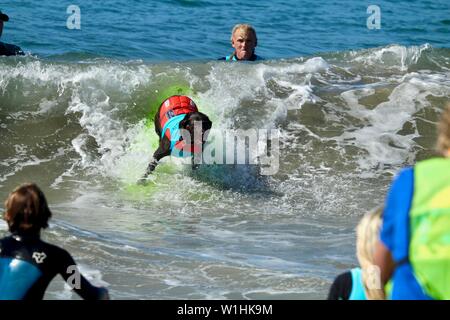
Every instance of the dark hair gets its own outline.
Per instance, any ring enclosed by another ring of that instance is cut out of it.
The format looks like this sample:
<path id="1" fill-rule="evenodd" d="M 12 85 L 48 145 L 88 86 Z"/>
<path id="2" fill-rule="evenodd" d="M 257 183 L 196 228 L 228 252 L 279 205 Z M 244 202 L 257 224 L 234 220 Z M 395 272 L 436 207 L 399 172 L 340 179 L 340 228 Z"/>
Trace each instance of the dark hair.
<path id="1" fill-rule="evenodd" d="M 5 207 L 4 220 L 6 221 L 11 232 L 31 232 L 38 233 L 41 228 L 48 228 L 48 221 L 51 217 L 52 213 L 48 207 L 47 201 L 43 193 L 35 183 L 27 183 L 19 186 L 12 192 L 9 195 L 5 203 Z"/>

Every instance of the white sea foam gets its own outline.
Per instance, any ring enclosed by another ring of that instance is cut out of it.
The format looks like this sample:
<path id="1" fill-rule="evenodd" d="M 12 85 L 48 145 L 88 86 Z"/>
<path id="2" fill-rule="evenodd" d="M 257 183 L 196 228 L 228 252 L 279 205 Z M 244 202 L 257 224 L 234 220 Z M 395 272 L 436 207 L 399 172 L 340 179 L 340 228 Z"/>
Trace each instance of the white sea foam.
<path id="1" fill-rule="evenodd" d="M 418 132 L 414 115 L 422 109 L 432 107 L 427 99 L 430 95 L 440 97 L 450 95 L 450 86 L 447 77 L 437 77 L 433 75 L 422 75 L 415 73 L 405 76 L 403 80 L 390 94 L 387 101 L 380 103 L 373 109 L 368 109 L 359 103 L 360 99 L 374 94 L 374 89 L 353 90 L 345 91 L 341 95 L 349 108 L 348 114 L 366 121 L 364 127 L 347 131 L 338 138 L 341 143 L 350 143 L 366 150 L 369 154 L 359 159 L 360 168 L 367 169 L 374 168 L 380 164 L 397 166 L 414 161 L 414 153 L 412 148 L 416 145 L 415 138 L 421 136 Z M 414 132 L 409 134 L 399 133 L 404 126 L 408 122 L 414 126 Z"/>
<path id="2" fill-rule="evenodd" d="M 377 66 L 381 65 L 382 68 L 394 68 L 405 72 L 411 64 L 416 64 L 424 51 L 429 50 L 431 47 L 428 43 L 420 46 L 412 46 L 408 47 L 399 45 L 392 45 L 385 47 L 374 49 L 369 49 L 364 52 L 356 51 L 350 53 L 356 57 L 352 61 L 373 66 Z"/>

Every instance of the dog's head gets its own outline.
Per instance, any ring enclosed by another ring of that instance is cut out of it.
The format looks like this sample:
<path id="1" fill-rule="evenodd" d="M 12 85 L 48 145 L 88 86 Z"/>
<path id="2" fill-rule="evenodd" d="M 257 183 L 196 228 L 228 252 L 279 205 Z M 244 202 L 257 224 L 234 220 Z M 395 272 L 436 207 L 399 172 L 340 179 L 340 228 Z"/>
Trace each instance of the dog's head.
<path id="1" fill-rule="evenodd" d="M 201 146 L 207 139 L 208 133 L 212 126 L 212 123 L 208 117 L 204 114 L 200 112 L 193 112 L 186 114 L 186 116 L 180 123 L 179 128 L 186 130 L 189 134 L 191 145 Z"/>

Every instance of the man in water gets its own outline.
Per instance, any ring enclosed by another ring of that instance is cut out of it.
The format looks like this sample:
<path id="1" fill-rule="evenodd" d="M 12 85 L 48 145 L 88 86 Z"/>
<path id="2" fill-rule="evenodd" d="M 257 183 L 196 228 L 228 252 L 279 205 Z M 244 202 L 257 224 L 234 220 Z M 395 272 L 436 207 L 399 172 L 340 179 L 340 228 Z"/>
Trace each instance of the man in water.
<path id="1" fill-rule="evenodd" d="M 0 56 L 2 56 L 24 55 L 24 54 L 20 47 L 2 42 L 0 40 Z M 5 14 L 0 11 L 0 39 L 2 34 L 4 22 L 5 22 L 9 21 L 9 17 Z"/>
<path id="2" fill-rule="evenodd" d="M 230 56 L 223 57 L 218 60 L 235 61 L 255 61 L 263 59 L 255 54 L 255 49 L 257 45 L 257 38 L 255 29 L 251 25 L 245 24 L 239 24 L 233 27 L 231 38 L 231 42 L 232 46 L 235 50 Z"/>

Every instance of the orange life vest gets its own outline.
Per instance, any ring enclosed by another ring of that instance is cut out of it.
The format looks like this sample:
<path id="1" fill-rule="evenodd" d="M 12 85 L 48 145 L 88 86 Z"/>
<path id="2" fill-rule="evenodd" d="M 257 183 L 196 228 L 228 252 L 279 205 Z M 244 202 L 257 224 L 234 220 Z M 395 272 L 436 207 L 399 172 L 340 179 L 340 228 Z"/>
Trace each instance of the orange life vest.
<path id="1" fill-rule="evenodd" d="M 186 148 L 186 144 L 185 141 L 181 140 L 182 138 L 178 130 L 176 130 L 176 137 L 172 138 L 174 128 L 170 129 L 166 127 L 167 122 L 174 117 L 192 112 L 198 112 L 198 109 L 196 105 L 193 100 L 186 96 L 175 95 L 170 97 L 163 102 L 161 106 L 159 117 L 160 123 L 162 130 L 162 136 L 166 136 L 171 142 L 171 150 L 174 156 L 189 156 L 189 153 L 196 153 L 201 152 L 199 148 L 195 146 L 190 146 Z M 174 147 L 177 152 L 173 152 Z M 179 129 L 178 124 L 176 129 Z M 187 153 L 182 151 L 189 151 Z"/>

